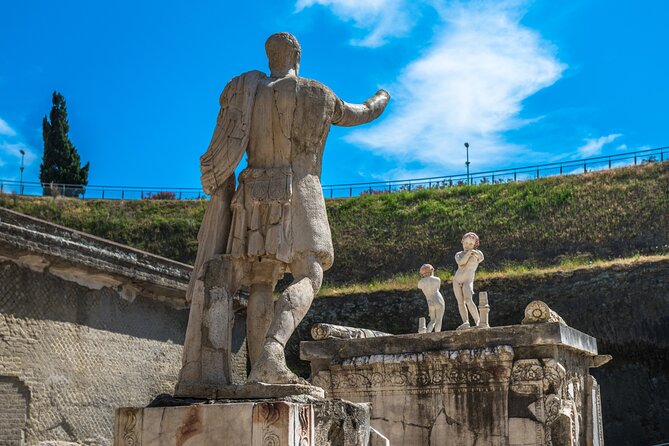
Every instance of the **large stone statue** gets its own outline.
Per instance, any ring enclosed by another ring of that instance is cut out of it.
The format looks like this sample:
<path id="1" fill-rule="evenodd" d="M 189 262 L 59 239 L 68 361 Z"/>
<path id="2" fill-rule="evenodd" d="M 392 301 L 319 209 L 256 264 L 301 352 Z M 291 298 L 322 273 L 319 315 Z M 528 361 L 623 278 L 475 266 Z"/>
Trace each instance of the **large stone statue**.
<path id="1" fill-rule="evenodd" d="M 201 158 L 202 186 L 211 197 L 198 237 L 199 249 L 189 290 L 192 301 L 184 352 L 180 383 L 211 385 L 224 380 L 212 368 L 212 363 L 229 360 L 220 356 L 225 349 L 216 345 L 216 324 L 226 324 L 212 316 L 213 303 L 203 304 L 203 272 L 208 261 L 216 257 L 222 258 L 227 282 L 222 293 L 228 300 L 242 285 L 250 289 L 247 313 L 247 341 L 251 370 L 248 381 L 276 384 L 294 384 L 302 381 L 286 367 L 284 353 L 285 344 L 308 310 L 321 285 L 323 274 L 333 263 L 333 249 L 320 178 L 323 151 L 330 125 L 354 126 L 370 122 L 382 114 L 390 95 L 382 89 L 362 104 L 350 104 L 341 100 L 326 86 L 316 81 L 298 76 L 301 48 L 295 37 L 286 32 L 269 36 L 265 46 L 269 62 L 270 76 L 256 70 L 245 73 L 229 81 L 220 97 L 220 111 L 209 148 Z M 289 271 L 295 279 L 274 303 L 272 294 L 278 280 Z M 234 172 L 246 152 L 249 165 L 240 173 L 236 190 Z"/>
<path id="2" fill-rule="evenodd" d="M 478 235 L 472 232 L 468 232 L 463 236 L 462 241 L 463 250 L 459 252 L 454 256 L 458 267 L 453 279 L 453 289 L 457 301 L 462 323 L 457 329 L 465 329 L 470 327 L 468 310 L 474 320 L 474 325 L 478 326 L 480 322 L 480 316 L 477 307 L 473 301 L 474 290 L 473 285 L 475 273 L 479 265 L 484 259 L 483 253 L 478 249 L 480 241 Z"/>

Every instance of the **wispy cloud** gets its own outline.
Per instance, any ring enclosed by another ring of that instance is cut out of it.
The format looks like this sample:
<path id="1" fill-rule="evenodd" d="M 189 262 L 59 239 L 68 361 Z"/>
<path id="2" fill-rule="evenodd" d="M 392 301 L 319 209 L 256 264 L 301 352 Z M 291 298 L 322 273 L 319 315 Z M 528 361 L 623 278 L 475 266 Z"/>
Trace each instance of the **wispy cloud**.
<path id="1" fill-rule="evenodd" d="M 444 24 L 430 49 L 421 57 L 409 63 L 390 88 L 394 103 L 389 114 L 380 124 L 352 133 L 347 140 L 404 162 L 417 161 L 426 166 L 446 168 L 460 167 L 464 161 L 464 141 L 471 143 L 470 155 L 474 167 L 483 168 L 530 153 L 525 147 L 508 142 L 504 136 L 504 132 L 526 125 L 531 121 L 519 118 L 523 101 L 538 91 L 551 85 L 557 81 L 566 67 L 556 59 L 554 46 L 542 39 L 538 33 L 520 24 L 524 9 L 518 2 L 509 3 L 474 2 L 438 8 Z"/>
<path id="2" fill-rule="evenodd" d="M 19 168 L 22 157 L 24 158 L 24 166 L 27 167 L 32 165 L 37 158 L 36 152 L 25 142 L 20 133 L 16 131 L 4 120 L 0 117 L 0 179 L 8 180 L 14 178 Z M 20 152 L 23 151 L 24 155 Z"/>
<path id="3" fill-rule="evenodd" d="M 9 136 L 15 136 L 16 134 L 15 130 L 10 127 L 8 123 L 1 118 L 0 119 L 0 135 Z"/>
<path id="4" fill-rule="evenodd" d="M 306 8 L 318 5 L 328 8 L 341 20 L 353 22 L 356 27 L 367 33 L 362 39 L 352 39 L 351 44 L 368 47 L 378 47 L 386 43 L 388 38 L 401 36 L 407 33 L 413 27 L 413 20 L 408 12 L 412 3 L 402 0 L 296 0 L 296 12 L 300 12 Z"/>
<path id="5" fill-rule="evenodd" d="M 611 135 L 604 136 L 597 138 L 586 138 L 584 144 L 576 149 L 578 156 L 583 157 L 587 157 L 597 155 L 601 153 L 604 146 L 612 142 L 623 135 L 620 134 L 609 134 Z M 627 146 L 623 144 L 619 149 L 624 146 L 625 149 Z"/>

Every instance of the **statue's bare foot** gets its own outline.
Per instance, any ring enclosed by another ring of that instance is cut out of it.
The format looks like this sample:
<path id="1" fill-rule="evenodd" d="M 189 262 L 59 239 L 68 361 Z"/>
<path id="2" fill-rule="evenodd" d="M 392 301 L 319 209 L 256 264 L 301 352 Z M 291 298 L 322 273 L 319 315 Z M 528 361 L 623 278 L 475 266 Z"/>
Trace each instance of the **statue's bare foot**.
<path id="1" fill-rule="evenodd" d="M 470 324 L 467 320 L 467 322 L 465 322 L 455 329 L 458 330 L 462 330 L 470 328 Z"/>
<path id="2" fill-rule="evenodd" d="M 264 344 L 262 353 L 254 365 L 248 378 L 248 382 L 260 382 L 268 384 L 297 384 L 310 385 L 307 381 L 299 377 L 288 368 L 286 364 L 283 346 L 277 342 L 273 341 Z"/>

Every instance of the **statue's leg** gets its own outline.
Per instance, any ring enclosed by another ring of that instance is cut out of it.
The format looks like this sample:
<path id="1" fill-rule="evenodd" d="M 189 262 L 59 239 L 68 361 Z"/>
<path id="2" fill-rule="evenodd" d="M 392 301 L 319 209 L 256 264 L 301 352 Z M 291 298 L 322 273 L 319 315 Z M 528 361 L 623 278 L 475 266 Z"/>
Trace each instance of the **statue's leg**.
<path id="1" fill-rule="evenodd" d="M 266 336 L 274 315 L 274 306 L 273 297 L 274 283 L 263 282 L 253 283 L 250 288 L 250 292 L 247 310 L 247 324 L 246 328 L 247 336 L 247 342 L 250 364 L 253 365 L 261 354 Z"/>
<path id="2" fill-rule="evenodd" d="M 445 305 L 442 303 L 438 303 L 440 304 L 435 305 L 436 318 L 436 322 L 434 331 L 436 332 L 440 332 L 442 328 L 442 322 L 445 310 Z"/>
<path id="3" fill-rule="evenodd" d="M 453 286 L 454 293 L 458 304 L 458 308 L 463 324 L 459 328 L 463 327 L 465 325 L 469 326 L 469 321 L 468 316 L 467 309 L 464 301 L 463 288 L 462 284 L 454 281 Z"/>
<path id="4" fill-rule="evenodd" d="M 426 328 L 426 332 L 428 333 L 432 332 L 435 328 L 436 320 L 436 308 L 434 304 L 430 304 L 428 305 L 429 309 L 429 317 L 430 319 L 428 324 Z"/>
<path id="5" fill-rule="evenodd" d="M 319 260 L 313 255 L 307 255 L 291 263 L 291 271 L 295 279 L 291 285 L 284 291 L 276 303 L 273 321 L 268 331 L 260 357 L 253 366 L 248 381 L 280 384 L 299 383 L 305 382 L 288 369 L 285 360 L 284 349 L 288 340 L 307 312 L 322 283 L 323 271 Z"/>
<path id="6" fill-rule="evenodd" d="M 475 322 L 475 326 L 478 326 L 480 322 L 480 317 L 477 306 L 474 304 L 473 297 L 474 292 L 473 287 L 473 281 L 463 284 L 462 288 L 464 292 L 465 302 L 467 307 Z"/>

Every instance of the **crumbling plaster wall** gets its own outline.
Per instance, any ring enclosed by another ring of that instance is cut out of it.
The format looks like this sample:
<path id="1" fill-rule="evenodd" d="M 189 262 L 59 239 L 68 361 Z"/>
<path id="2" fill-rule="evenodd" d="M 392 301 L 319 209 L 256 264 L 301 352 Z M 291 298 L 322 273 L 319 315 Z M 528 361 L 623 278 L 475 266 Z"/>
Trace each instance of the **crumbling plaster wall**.
<path id="1" fill-rule="evenodd" d="M 34 445 L 46 441 L 67 441 L 90 445 L 111 445 L 115 407 L 145 405 L 159 393 L 172 392 L 180 365 L 182 347 L 189 310 L 178 310 L 164 304 L 138 296 L 132 303 L 121 299 L 116 291 L 106 288 L 92 290 L 49 274 L 36 272 L 9 261 L 0 262 L 0 378 L 17 382 L 24 386 L 27 400 L 27 419 L 24 430 L 26 445 Z M 0 413 L 19 412 L 20 398 L 1 398 Z"/>

